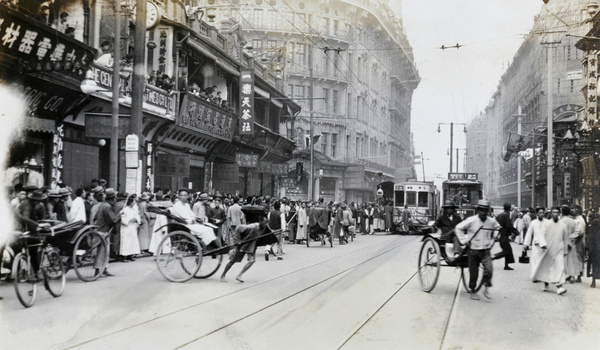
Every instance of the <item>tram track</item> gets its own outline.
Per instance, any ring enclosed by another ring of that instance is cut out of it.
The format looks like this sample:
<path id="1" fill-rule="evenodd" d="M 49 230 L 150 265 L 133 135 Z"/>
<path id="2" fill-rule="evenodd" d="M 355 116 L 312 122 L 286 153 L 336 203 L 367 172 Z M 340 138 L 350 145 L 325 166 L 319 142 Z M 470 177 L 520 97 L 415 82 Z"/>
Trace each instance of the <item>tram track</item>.
<path id="1" fill-rule="evenodd" d="M 136 328 L 145 326 L 162 319 L 182 313 L 201 306 L 229 298 L 235 297 L 242 292 L 254 289 L 258 287 L 280 279 L 284 279 L 307 270 L 313 269 L 325 264 L 348 257 L 370 249 L 379 249 L 378 246 L 390 244 L 387 240 L 383 242 L 379 242 L 330 258 L 273 277 L 216 297 L 204 300 L 150 319 L 145 320 L 106 334 L 85 340 L 85 341 L 70 345 L 66 348 L 70 349 L 75 348 L 107 338 Z M 242 321 L 250 318 L 266 311 L 290 299 L 344 274 L 354 269 L 367 262 L 371 261 L 413 242 L 421 236 L 417 236 L 412 239 L 404 241 L 399 244 L 395 244 L 390 247 L 367 259 L 362 259 L 358 262 L 347 267 L 335 273 L 310 284 L 290 294 L 264 306 L 259 309 L 227 322 L 224 324 L 182 344 L 174 347 L 178 349 L 233 326 Z"/>

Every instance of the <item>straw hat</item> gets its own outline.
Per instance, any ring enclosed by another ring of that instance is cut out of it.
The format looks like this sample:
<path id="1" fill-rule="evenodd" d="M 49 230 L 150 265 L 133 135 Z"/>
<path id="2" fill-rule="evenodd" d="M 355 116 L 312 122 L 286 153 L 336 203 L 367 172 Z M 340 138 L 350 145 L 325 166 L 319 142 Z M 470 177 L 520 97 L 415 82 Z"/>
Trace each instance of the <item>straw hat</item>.
<path id="1" fill-rule="evenodd" d="M 28 197 L 29 199 L 34 200 L 41 201 L 46 199 L 48 197 L 41 192 L 39 191 L 35 191 L 28 195 Z"/>

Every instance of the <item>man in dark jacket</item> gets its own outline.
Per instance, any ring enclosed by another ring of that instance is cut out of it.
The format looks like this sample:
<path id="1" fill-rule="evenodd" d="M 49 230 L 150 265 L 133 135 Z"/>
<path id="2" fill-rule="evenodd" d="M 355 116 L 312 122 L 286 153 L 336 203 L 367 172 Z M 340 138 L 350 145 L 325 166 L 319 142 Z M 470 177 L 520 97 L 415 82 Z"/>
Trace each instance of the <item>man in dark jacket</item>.
<path id="1" fill-rule="evenodd" d="M 116 194 L 115 190 L 111 188 L 107 188 L 105 192 L 105 197 L 104 201 L 99 204 L 98 211 L 96 215 L 96 224 L 99 228 L 97 229 L 101 232 L 108 233 L 112 231 L 114 234 L 115 229 L 120 222 L 120 217 L 116 215 L 114 211 L 114 207 L 116 203 Z M 107 267 L 104 273 L 107 276 L 112 276 Z M 110 247 L 110 236 L 108 240 Z M 99 253 L 98 256 L 103 255 Z M 108 266 L 108 262 L 106 265 Z"/>
<path id="2" fill-rule="evenodd" d="M 311 232 L 318 235 L 321 241 L 322 245 L 325 245 L 325 236 L 328 235 L 327 231 L 330 219 L 331 211 L 324 204 L 324 199 L 319 197 L 318 203 L 313 207 L 311 209 L 308 215 L 309 217 L 309 224 Z M 329 240 L 331 244 L 331 237 L 329 234 Z"/>
<path id="3" fill-rule="evenodd" d="M 510 236 L 514 233 L 518 234 L 518 232 L 512 223 L 511 218 L 511 204 L 505 202 L 504 207 L 504 211 L 496 217 L 496 221 L 501 225 L 500 233 L 500 237 L 499 241 L 502 252 L 498 253 L 494 256 L 494 260 L 497 259 L 505 258 L 505 265 L 504 270 L 515 270 L 508 265 L 515 262 L 514 256 L 512 250 L 510 243 Z"/>
<path id="4" fill-rule="evenodd" d="M 446 241 L 445 246 L 447 257 L 451 262 L 458 255 L 460 255 L 460 245 L 454 231 L 455 226 L 462 221 L 459 215 L 455 214 L 456 205 L 453 201 L 447 200 L 443 206 L 443 214 L 439 216 L 434 224 L 434 228 L 441 230 L 441 238 Z"/>

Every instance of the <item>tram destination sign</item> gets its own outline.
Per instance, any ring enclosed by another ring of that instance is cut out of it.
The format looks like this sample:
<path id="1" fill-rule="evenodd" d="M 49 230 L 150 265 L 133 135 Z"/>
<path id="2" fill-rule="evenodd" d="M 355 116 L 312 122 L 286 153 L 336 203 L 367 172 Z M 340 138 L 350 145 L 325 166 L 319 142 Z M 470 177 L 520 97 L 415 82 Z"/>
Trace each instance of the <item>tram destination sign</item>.
<path id="1" fill-rule="evenodd" d="M 477 181 L 478 179 L 478 174 L 476 173 L 448 173 L 448 180 L 453 181 Z"/>

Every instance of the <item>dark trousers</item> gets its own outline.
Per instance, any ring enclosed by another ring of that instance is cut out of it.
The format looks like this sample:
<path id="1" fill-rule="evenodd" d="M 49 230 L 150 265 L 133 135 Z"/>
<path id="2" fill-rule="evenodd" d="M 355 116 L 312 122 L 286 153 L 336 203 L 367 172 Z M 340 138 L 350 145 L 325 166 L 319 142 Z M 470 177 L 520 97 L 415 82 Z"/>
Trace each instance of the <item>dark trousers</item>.
<path id="1" fill-rule="evenodd" d="M 483 268 L 483 284 L 487 287 L 491 287 L 493 283 L 491 283 L 493 272 L 493 268 L 492 261 L 490 253 L 490 249 L 476 250 L 471 249 L 468 254 L 469 274 L 470 272 L 469 290 L 474 291 L 476 287 L 479 273 L 479 264 L 482 264 Z"/>
<path id="2" fill-rule="evenodd" d="M 503 235 L 505 234 L 501 235 L 499 239 L 500 247 L 502 248 L 502 252 L 499 253 L 494 256 L 494 259 L 500 259 L 504 257 L 505 259 L 505 266 L 508 266 L 508 264 L 511 264 L 515 262 L 515 261 L 512 249 L 510 242 L 509 235 Z"/>

